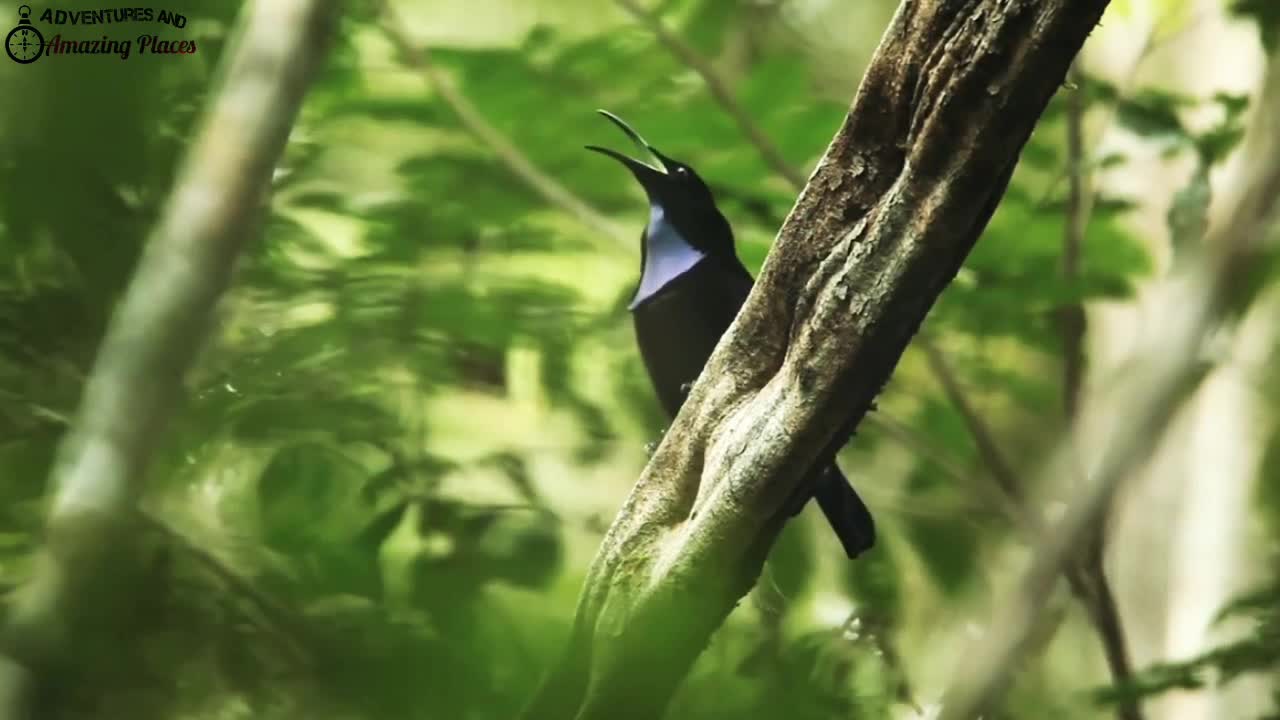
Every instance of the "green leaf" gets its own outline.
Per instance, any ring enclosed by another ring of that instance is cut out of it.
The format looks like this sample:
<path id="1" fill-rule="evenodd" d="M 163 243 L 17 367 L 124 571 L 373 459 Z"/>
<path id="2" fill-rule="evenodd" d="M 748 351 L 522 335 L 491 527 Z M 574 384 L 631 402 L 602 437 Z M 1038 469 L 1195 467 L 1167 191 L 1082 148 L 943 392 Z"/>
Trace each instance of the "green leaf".
<path id="1" fill-rule="evenodd" d="M 1127 163 L 1129 159 L 1125 153 L 1119 152 L 1112 152 L 1104 155 L 1096 161 L 1096 167 L 1102 170 L 1110 169 L 1121 166 Z"/>
<path id="2" fill-rule="evenodd" d="M 1200 164 L 1187 184 L 1174 195 L 1167 216 L 1167 224 L 1175 252 L 1184 252 L 1202 239 L 1208 226 L 1208 211 L 1212 196 L 1207 165 Z"/>
<path id="3" fill-rule="evenodd" d="M 1117 103 L 1117 120 L 1123 127 L 1140 136 L 1149 138 L 1181 140 L 1186 137 L 1187 133 L 1178 115 L 1178 111 L 1193 104 L 1191 100 L 1181 95 L 1153 88 L 1146 88 L 1126 97 L 1120 98 Z"/>
<path id="4" fill-rule="evenodd" d="M 357 496 L 364 473 L 361 467 L 333 448 L 318 443 L 307 443 L 280 448 L 257 480 L 257 496 L 264 537 L 268 543 L 280 549 L 295 552 L 311 550 L 338 542 L 354 534 L 361 524 L 362 518 L 350 512 L 350 501 Z"/>

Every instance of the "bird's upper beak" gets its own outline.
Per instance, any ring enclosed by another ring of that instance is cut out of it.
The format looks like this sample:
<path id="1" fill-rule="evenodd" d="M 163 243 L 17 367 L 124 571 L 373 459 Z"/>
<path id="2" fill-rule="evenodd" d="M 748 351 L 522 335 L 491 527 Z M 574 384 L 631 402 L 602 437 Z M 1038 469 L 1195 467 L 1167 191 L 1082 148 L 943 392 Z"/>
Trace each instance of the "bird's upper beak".
<path id="1" fill-rule="evenodd" d="M 649 189 L 654 182 L 666 178 L 670 168 L 668 159 L 646 142 L 640 134 L 619 117 L 605 110 L 596 111 L 608 119 L 621 129 L 642 152 L 651 158 L 651 163 L 638 160 L 608 148 L 587 144 L 586 149 L 606 155 L 624 164 L 645 188 Z"/>

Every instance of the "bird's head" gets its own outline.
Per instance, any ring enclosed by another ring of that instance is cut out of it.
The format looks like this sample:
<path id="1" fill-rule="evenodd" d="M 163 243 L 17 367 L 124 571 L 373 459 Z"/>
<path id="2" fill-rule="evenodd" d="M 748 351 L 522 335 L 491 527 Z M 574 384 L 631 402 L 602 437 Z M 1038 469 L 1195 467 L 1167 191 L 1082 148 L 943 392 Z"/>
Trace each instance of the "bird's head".
<path id="1" fill-rule="evenodd" d="M 635 130 L 619 117 L 605 110 L 597 110 L 623 131 L 649 161 L 639 160 L 608 148 L 588 144 L 586 148 L 617 160 L 630 170 L 647 194 L 652 208 L 661 211 L 665 221 L 670 223 L 687 242 L 705 252 L 732 252 L 733 242 L 729 225 L 717 207 L 711 189 L 689 165 L 665 155 L 651 145 Z"/>

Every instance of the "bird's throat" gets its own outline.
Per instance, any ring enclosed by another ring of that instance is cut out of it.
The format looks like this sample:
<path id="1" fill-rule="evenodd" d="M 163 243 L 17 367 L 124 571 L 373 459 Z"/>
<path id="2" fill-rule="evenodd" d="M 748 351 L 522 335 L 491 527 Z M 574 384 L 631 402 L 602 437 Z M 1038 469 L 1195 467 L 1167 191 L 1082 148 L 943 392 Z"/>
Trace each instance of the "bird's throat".
<path id="1" fill-rule="evenodd" d="M 668 284 L 690 270 L 706 257 L 705 253 L 687 242 L 668 218 L 660 205 L 653 202 L 649 221 L 645 233 L 645 244 L 641 278 L 637 291 L 630 305 L 631 310 L 658 293 Z"/>

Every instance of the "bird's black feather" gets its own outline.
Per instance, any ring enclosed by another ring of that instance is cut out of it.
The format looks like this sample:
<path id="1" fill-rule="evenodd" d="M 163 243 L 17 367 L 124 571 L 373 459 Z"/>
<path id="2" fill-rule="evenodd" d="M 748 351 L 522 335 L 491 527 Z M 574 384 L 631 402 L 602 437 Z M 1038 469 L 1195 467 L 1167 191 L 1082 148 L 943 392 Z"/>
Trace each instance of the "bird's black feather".
<path id="1" fill-rule="evenodd" d="M 591 147 L 625 164 L 643 186 L 649 198 L 651 213 L 642 238 L 642 274 L 631 306 L 637 342 L 651 382 L 665 411 L 674 418 L 682 405 L 690 385 L 698 377 L 723 333 L 727 330 L 753 287 L 753 278 L 736 255 L 731 227 L 719 210 L 710 189 L 688 165 L 662 155 L 616 116 L 605 114 L 647 152 L 659 160 L 661 169 L 609 150 Z M 802 485 L 804 492 L 792 512 L 797 512 L 814 496 L 849 557 L 855 557 L 874 545 L 876 528 L 870 512 L 833 461 L 813 471 Z"/>

